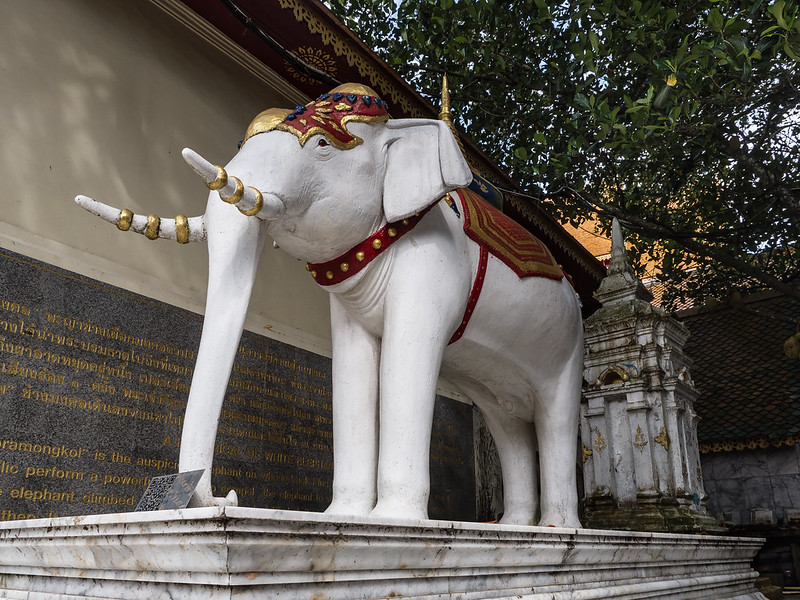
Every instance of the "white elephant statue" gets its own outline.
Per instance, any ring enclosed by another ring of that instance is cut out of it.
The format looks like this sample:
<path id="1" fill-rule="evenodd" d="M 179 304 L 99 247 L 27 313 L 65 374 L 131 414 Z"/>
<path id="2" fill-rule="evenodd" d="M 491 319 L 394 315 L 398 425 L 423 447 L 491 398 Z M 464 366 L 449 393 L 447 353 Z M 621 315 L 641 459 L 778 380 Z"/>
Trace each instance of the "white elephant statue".
<path id="1" fill-rule="evenodd" d="M 437 382 L 440 377 L 480 408 L 497 446 L 504 477 L 504 523 L 533 524 L 540 511 L 540 525 L 580 527 L 576 483 L 576 455 L 583 348 L 581 315 L 577 295 L 544 246 L 500 213 L 480 206 L 466 189 L 473 176 L 445 122 L 425 119 L 389 119 L 386 105 L 366 86 L 347 84 L 294 111 L 270 109 L 254 119 L 236 156 L 223 168 L 212 165 L 187 148 L 183 156 L 211 188 L 205 216 L 162 220 L 115 209 L 79 195 L 77 202 L 122 228 L 181 241 L 207 239 L 210 265 L 205 321 L 186 413 L 180 453 L 180 471 L 207 469 L 193 500 L 194 505 L 236 503 L 235 495 L 212 497 L 210 475 L 218 421 L 265 237 L 269 234 L 282 249 L 308 262 L 307 269 L 331 295 L 334 473 L 332 502 L 326 512 L 333 515 L 426 519 L 430 486 L 429 449 Z M 522 245 L 532 244 L 545 275 L 521 277 L 512 260 L 502 258 L 494 232 L 469 235 L 464 226 L 469 221 L 501 220 Z"/>

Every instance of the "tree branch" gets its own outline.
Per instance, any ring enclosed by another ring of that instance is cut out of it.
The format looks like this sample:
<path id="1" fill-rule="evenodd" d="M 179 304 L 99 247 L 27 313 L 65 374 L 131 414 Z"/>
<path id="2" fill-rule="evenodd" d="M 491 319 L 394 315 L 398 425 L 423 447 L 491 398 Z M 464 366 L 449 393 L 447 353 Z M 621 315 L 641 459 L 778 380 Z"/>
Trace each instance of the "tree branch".
<path id="1" fill-rule="evenodd" d="M 729 135 L 729 139 L 725 139 L 721 133 L 717 132 L 714 138 L 722 152 L 736 161 L 754 175 L 762 179 L 768 186 L 774 190 L 778 199 L 791 213 L 795 218 L 800 219 L 800 195 L 795 194 L 792 190 L 785 186 L 780 177 L 749 153 L 739 144 L 732 144 L 730 140 L 740 137 L 735 134 Z"/>
<path id="2" fill-rule="evenodd" d="M 506 76 L 502 73 L 496 72 L 488 72 L 486 73 L 470 73 L 470 84 L 475 81 L 490 81 L 507 84 L 516 85 L 519 81 Z M 464 73 L 460 71 L 455 71 L 439 67 L 433 67 L 421 64 L 419 67 L 420 70 L 431 73 L 446 74 L 450 77 L 463 77 Z"/>
<path id="3" fill-rule="evenodd" d="M 662 224 L 653 223 L 602 201 L 585 193 L 579 193 L 575 190 L 569 189 L 572 196 L 595 210 L 618 218 L 620 222 L 632 229 L 649 237 L 657 239 L 671 239 L 693 254 L 710 258 L 758 281 L 767 287 L 775 290 L 786 296 L 800 300 L 800 288 L 786 283 L 773 275 L 754 265 L 718 248 L 703 244 L 692 238 L 680 238 L 675 235 L 675 230 Z"/>

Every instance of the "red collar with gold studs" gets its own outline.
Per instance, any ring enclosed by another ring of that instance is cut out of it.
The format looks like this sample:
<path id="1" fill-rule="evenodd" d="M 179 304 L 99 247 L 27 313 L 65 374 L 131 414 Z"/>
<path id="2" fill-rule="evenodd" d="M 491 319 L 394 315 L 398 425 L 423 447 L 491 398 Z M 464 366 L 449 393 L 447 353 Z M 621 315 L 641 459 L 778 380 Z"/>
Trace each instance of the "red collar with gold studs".
<path id="1" fill-rule="evenodd" d="M 410 217 L 394 223 L 389 223 L 349 250 L 335 259 L 322 263 L 307 263 L 306 267 L 319 285 L 326 286 L 338 284 L 358 273 L 373 260 L 384 252 L 394 243 L 415 227 L 418 223 L 436 204 L 436 202 L 422 211 Z"/>
<path id="2" fill-rule="evenodd" d="M 388 224 L 337 258 L 323 263 L 307 263 L 306 267 L 320 286 L 328 286 L 340 283 L 359 272 L 375 258 L 386 251 L 391 245 L 415 227 L 418 223 L 437 203 L 435 203 L 413 216 L 398 222 Z M 462 321 L 447 344 L 452 344 L 460 339 L 464 333 L 481 292 L 487 268 L 489 251 L 481 244 L 478 268 Z"/>

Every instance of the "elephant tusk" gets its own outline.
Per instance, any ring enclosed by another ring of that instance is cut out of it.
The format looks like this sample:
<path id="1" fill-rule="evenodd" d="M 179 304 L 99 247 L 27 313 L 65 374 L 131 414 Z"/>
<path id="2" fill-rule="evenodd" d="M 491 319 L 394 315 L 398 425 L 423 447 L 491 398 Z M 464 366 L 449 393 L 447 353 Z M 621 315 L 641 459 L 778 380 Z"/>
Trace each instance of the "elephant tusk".
<path id="1" fill-rule="evenodd" d="M 262 219 L 267 220 L 275 219 L 281 216 L 285 213 L 285 205 L 277 196 L 267 193 L 263 193 L 257 189 L 251 186 L 247 186 L 244 190 L 242 199 L 236 205 L 239 211 L 244 215 L 249 217 L 256 216 Z"/>
<path id="2" fill-rule="evenodd" d="M 175 218 L 175 226 L 176 240 L 178 243 L 185 244 L 190 241 L 190 230 L 188 218 L 184 215 L 177 215 Z"/>
<path id="3" fill-rule="evenodd" d="M 243 198 L 245 191 L 244 186 L 239 178 L 229 175 L 224 168 L 213 164 L 208 161 L 199 154 L 189 148 L 184 148 L 181 154 L 188 165 L 200 176 L 204 183 L 210 190 L 218 192 L 221 199 L 226 202 L 234 205 L 240 202 Z"/>
<path id="4" fill-rule="evenodd" d="M 244 186 L 240 179 L 234 176 L 228 178 L 228 181 L 233 180 L 234 191 L 231 194 L 223 193 L 228 187 L 227 183 L 219 192 L 220 198 L 227 203 L 236 205 L 242 200 L 245 191 Z"/>
<path id="5" fill-rule="evenodd" d="M 264 201 L 262 193 L 258 190 L 249 185 L 248 188 L 249 190 L 253 190 L 256 196 L 253 207 L 247 211 L 240 206 L 236 207 L 246 216 L 254 216 L 258 214 L 262 209 L 264 205 Z"/>
<path id="6" fill-rule="evenodd" d="M 229 186 L 228 176 L 224 168 L 214 165 L 206 160 L 196 152 L 187 147 L 182 150 L 182 155 L 187 164 L 199 175 L 209 189 L 219 191 Z"/>
<path id="7" fill-rule="evenodd" d="M 184 148 L 182 152 L 185 161 L 201 178 L 209 189 L 218 191 L 221 200 L 236 206 L 239 211 L 246 216 L 257 216 L 262 219 L 269 220 L 278 218 L 285 213 L 285 205 L 276 195 L 262 192 L 251 186 L 245 186 L 239 178 L 228 174 L 224 168 L 211 163 L 196 152 L 188 148 Z"/>
<path id="8" fill-rule="evenodd" d="M 222 189 L 226 185 L 228 181 L 228 177 L 225 169 L 219 166 L 215 165 L 217 169 L 217 176 L 214 181 L 210 183 L 206 182 L 206 186 L 211 190 L 214 191 Z"/>
<path id="9" fill-rule="evenodd" d="M 116 224 L 118 228 L 122 231 L 128 231 L 131 226 L 134 213 L 128 209 L 123 209 L 119 212 L 119 216 Z"/>
<path id="10" fill-rule="evenodd" d="M 150 239 L 172 239 L 182 244 L 199 241 L 206 241 L 206 230 L 203 216 L 189 218 L 184 215 L 179 215 L 172 219 L 162 219 L 155 215 L 138 215 L 127 209 L 118 209 L 92 199 L 86 196 L 80 195 L 75 198 L 77 204 L 89 212 L 117 226 L 120 230 L 125 231 L 131 230 L 144 235 Z"/>

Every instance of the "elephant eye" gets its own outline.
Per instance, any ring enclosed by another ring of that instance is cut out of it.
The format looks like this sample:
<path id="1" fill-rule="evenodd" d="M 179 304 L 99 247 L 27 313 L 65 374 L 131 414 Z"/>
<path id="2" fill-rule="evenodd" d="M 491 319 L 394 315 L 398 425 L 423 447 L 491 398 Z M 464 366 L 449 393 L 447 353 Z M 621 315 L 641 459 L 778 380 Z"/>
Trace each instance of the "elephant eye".
<path id="1" fill-rule="evenodd" d="M 329 141 L 323 137 L 318 140 L 318 147 L 326 147 L 330 145 Z"/>

